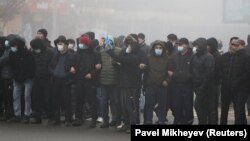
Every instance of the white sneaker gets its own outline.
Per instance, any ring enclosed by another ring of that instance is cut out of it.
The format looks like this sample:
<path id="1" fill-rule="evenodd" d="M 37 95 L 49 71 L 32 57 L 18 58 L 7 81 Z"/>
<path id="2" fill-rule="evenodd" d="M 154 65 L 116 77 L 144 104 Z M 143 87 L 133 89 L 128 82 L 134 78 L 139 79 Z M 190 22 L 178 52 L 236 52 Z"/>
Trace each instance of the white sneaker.
<path id="1" fill-rule="evenodd" d="M 124 125 L 124 123 L 122 123 L 115 128 L 119 129 L 122 128 Z"/>
<path id="2" fill-rule="evenodd" d="M 98 117 L 96 121 L 100 123 L 103 123 L 103 118 L 102 117 Z"/>

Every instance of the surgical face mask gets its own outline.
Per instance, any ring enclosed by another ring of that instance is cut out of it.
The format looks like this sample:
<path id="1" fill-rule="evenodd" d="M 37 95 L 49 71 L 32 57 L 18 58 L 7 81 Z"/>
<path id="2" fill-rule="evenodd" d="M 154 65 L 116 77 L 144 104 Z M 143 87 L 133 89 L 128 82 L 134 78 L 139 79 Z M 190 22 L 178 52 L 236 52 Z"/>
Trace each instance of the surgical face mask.
<path id="1" fill-rule="evenodd" d="M 131 46 L 128 46 L 126 49 L 126 53 L 131 53 L 132 49 L 131 50 Z"/>
<path id="2" fill-rule="evenodd" d="M 194 54 L 197 53 L 197 47 L 193 47 L 193 52 Z"/>
<path id="3" fill-rule="evenodd" d="M 79 49 L 86 49 L 86 48 L 83 44 L 79 44 Z"/>
<path id="4" fill-rule="evenodd" d="M 162 49 L 155 49 L 155 52 L 156 56 L 161 56 L 162 52 Z"/>
<path id="5" fill-rule="evenodd" d="M 57 45 L 58 51 L 63 51 L 64 50 L 64 46 L 62 45 Z"/>
<path id="6" fill-rule="evenodd" d="M 68 47 L 69 49 L 73 49 L 74 48 L 74 44 L 69 44 Z"/>
<path id="7" fill-rule="evenodd" d="M 34 51 L 36 54 L 41 53 L 41 50 L 39 49 L 34 49 Z"/>
<path id="8" fill-rule="evenodd" d="M 11 51 L 13 52 L 17 52 L 17 48 L 15 47 L 11 47 Z"/>
<path id="9" fill-rule="evenodd" d="M 183 46 L 178 46 L 178 48 L 177 48 L 179 52 L 181 52 L 185 49 L 184 48 Z"/>
<path id="10" fill-rule="evenodd" d="M 9 47 L 9 41 L 7 39 L 5 42 L 5 46 L 8 47 Z"/>

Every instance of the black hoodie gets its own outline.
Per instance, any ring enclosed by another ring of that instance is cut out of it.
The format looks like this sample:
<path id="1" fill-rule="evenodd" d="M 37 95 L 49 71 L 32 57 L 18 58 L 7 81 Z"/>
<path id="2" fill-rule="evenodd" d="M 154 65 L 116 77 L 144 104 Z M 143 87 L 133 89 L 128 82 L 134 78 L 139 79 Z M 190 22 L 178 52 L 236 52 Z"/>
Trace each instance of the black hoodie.
<path id="1" fill-rule="evenodd" d="M 192 71 L 194 87 L 199 88 L 204 88 L 211 84 L 211 78 L 212 78 L 215 67 L 215 63 L 214 58 L 207 50 L 207 40 L 204 38 L 198 38 L 194 43 L 195 46 L 198 46 L 197 52 L 194 56 L 193 60 L 192 61 Z"/>
<path id="2" fill-rule="evenodd" d="M 54 52 L 45 45 L 47 44 L 44 44 L 43 40 L 39 39 L 33 39 L 30 44 L 33 50 L 34 49 L 40 49 L 41 51 L 42 52 L 38 53 L 33 52 L 34 56 L 35 56 L 36 68 L 37 68 L 36 70 L 35 77 L 38 78 L 49 79 L 51 78 L 51 74 L 49 70 L 49 65 L 51 62 L 55 52 Z"/>
<path id="3" fill-rule="evenodd" d="M 10 51 L 9 57 L 10 67 L 13 73 L 13 77 L 15 81 L 19 82 L 23 82 L 27 79 L 32 79 L 34 76 L 36 67 L 35 64 L 34 56 L 32 55 L 30 51 L 28 51 L 25 47 L 25 42 L 20 38 L 14 38 L 10 43 L 11 46 L 17 46 L 18 48 L 19 49 L 15 52 Z"/>
<path id="4" fill-rule="evenodd" d="M 221 55 L 218 50 L 218 41 L 214 38 L 209 38 L 207 41 L 207 43 L 210 48 L 210 52 L 213 56 L 215 61 L 215 67 L 214 76 L 213 74 L 214 79 L 216 82 L 217 85 L 219 82 L 219 77 L 220 61 Z"/>
<path id="5" fill-rule="evenodd" d="M 131 36 L 127 36 L 124 42 L 127 47 L 129 43 L 131 45 L 132 51 L 131 53 L 126 53 L 126 49 L 123 49 L 120 54 L 119 56 L 114 53 L 113 50 L 108 50 L 107 53 L 111 56 L 113 60 L 120 63 L 119 80 L 119 86 L 123 88 L 137 88 L 140 86 L 141 80 L 141 73 L 139 69 L 140 60 L 140 55 L 138 55 L 139 49 L 137 41 Z"/>

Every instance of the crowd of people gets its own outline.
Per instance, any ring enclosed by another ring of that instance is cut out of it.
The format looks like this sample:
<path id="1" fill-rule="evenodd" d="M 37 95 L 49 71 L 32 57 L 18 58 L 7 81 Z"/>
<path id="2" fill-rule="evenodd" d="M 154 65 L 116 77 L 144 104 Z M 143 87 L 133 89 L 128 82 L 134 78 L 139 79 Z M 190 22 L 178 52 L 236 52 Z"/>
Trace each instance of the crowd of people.
<path id="1" fill-rule="evenodd" d="M 247 124 L 245 105 L 250 93 L 250 45 L 250 34 L 248 38 L 248 46 L 243 39 L 232 37 L 229 42 L 229 50 L 221 55 L 218 49 L 218 40 L 214 37 L 207 39 L 201 37 L 192 42 L 185 38 L 179 38 L 174 34 L 169 34 L 166 41 L 156 40 L 148 46 L 145 41 L 145 37 L 143 33 L 136 34 L 132 33 L 126 36 L 120 36 L 116 38 L 110 35 L 97 40 L 94 32 L 88 32 L 75 39 L 67 39 L 64 35 L 60 35 L 54 42 L 53 48 L 47 37 L 47 29 L 39 29 L 35 37 L 28 46 L 23 37 L 13 34 L 0 37 L 0 70 L 1 74 L 0 85 L 0 119 L 9 122 L 19 122 L 35 124 L 41 124 L 45 116 L 48 120 L 48 125 L 62 125 L 61 116 L 65 117 L 64 125 L 69 126 L 81 126 L 87 117 L 92 118 L 90 128 L 96 127 L 98 117 L 102 117 L 103 123 L 100 128 L 121 127 L 117 130 L 130 133 L 130 125 L 139 124 L 166 124 L 168 111 L 171 110 L 174 117 L 174 124 L 189 125 L 193 124 L 194 118 L 193 108 L 196 112 L 199 124 L 223 125 L 227 124 L 229 107 L 233 103 L 235 118 L 235 124 Z M 153 115 L 154 111 L 158 119 L 157 123 L 153 123 Z M 140 118 L 140 113 L 143 113 L 143 119 Z M 219 103 L 222 111 L 218 111 Z"/>

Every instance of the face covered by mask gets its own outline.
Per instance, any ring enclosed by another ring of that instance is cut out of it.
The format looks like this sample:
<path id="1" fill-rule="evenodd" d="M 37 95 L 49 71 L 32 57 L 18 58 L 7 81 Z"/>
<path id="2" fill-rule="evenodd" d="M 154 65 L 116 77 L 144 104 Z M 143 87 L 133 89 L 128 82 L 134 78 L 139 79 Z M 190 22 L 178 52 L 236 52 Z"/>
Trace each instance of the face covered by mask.
<path id="1" fill-rule="evenodd" d="M 179 52 L 183 52 L 184 51 L 184 47 L 182 46 L 178 46 L 177 48 Z"/>
<path id="2" fill-rule="evenodd" d="M 18 48 L 17 50 L 17 47 L 11 47 L 11 51 L 13 52 L 17 52 Z"/>
<path id="3" fill-rule="evenodd" d="M 162 49 L 155 49 L 155 52 L 156 56 L 161 56 L 162 54 Z"/>
<path id="4" fill-rule="evenodd" d="M 9 41 L 7 39 L 5 42 L 5 47 L 8 48 L 9 48 Z"/>
<path id="5" fill-rule="evenodd" d="M 69 44 L 68 47 L 68 49 L 70 49 L 74 50 L 74 44 Z"/>
<path id="6" fill-rule="evenodd" d="M 41 49 L 34 49 L 34 52 L 37 54 L 41 53 Z"/>
<path id="7" fill-rule="evenodd" d="M 82 49 L 87 49 L 85 45 L 83 44 L 79 44 L 79 49 L 84 50 Z"/>
<path id="8" fill-rule="evenodd" d="M 194 54 L 197 53 L 197 47 L 193 47 L 193 52 Z"/>
<path id="9" fill-rule="evenodd" d="M 127 54 L 131 53 L 132 49 L 131 46 L 129 46 L 126 48 L 126 52 Z"/>
<path id="10" fill-rule="evenodd" d="M 58 51 L 63 51 L 64 49 L 64 45 L 60 44 L 57 45 Z"/>

